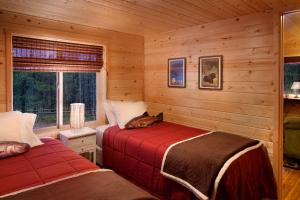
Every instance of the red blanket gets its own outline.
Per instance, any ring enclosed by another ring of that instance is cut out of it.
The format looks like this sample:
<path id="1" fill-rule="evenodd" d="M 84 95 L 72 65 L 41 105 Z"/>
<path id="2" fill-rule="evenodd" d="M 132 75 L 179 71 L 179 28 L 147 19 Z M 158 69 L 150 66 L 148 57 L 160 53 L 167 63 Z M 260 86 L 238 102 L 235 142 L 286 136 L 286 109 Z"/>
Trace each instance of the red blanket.
<path id="1" fill-rule="evenodd" d="M 164 153 L 169 146 L 174 143 L 201 134 L 206 133 L 207 131 L 165 122 L 164 122 L 148 128 L 136 129 L 125 129 L 121 130 L 116 126 L 108 128 L 104 133 L 103 142 L 103 153 L 104 165 L 111 168 L 124 176 L 137 183 L 159 197 L 169 199 L 183 199 L 180 197 L 189 197 L 191 192 L 176 183 L 165 178 L 160 173 L 161 165 Z"/>
<path id="2" fill-rule="evenodd" d="M 0 196 L 6 194 L 23 189 L 35 186 L 72 175 L 97 169 L 98 167 L 62 144 L 58 140 L 50 139 L 43 139 L 44 145 L 38 146 L 33 148 L 28 152 L 17 156 L 4 159 L 0 159 Z"/>
<path id="3" fill-rule="evenodd" d="M 194 195 L 182 186 L 162 176 L 160 172 L 161 165 L 164 154 L 167 148 L 172 144 L 207 132 L 207 131 L 166 122 L 147 128 L 127 130 L 125 129 L 121 130 L 116 126 L 107 129 L 104 134 L 103 141 L 103 153 L 104 165 L 109 167 L 145 188 L 162 199 L 196 199 Z M 248 199 L 254 200 L 260 197 L 276 197 L 276 186 L 274 181 L 272 169 L 263 147 L 242 156 L 231 164 L 221 181 L 219 185 L 219 190 L 217 194 L 217 199 L 229 200 Z"/>

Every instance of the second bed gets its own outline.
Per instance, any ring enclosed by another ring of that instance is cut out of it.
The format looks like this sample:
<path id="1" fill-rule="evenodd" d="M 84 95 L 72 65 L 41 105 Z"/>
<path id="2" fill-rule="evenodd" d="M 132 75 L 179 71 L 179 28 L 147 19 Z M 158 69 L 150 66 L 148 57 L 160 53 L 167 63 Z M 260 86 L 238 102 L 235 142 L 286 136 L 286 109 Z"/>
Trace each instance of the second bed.
<path id="1" fill-rule="evenodd" d="M 170 146 L 178 142 L 207 133 L 208 131 L 167 122 L 163 122 L 150 127 L 138 129 L 121 129 L 117 126 L 107 127 L 103 128 L 101 133 L 98 129 L 98 145 L 102 146 L 97 150 L 103 154 L 103 165 L 112 169 L 126 178 L 132 181 L 161 199 L 198 199 L 193 193 L 181 184 L 169 179 L 162 175 L 161 170 L 163 158 L 166 151 Z M 277 195 L 276 190 L 276 184 L 274 180 L 272 168 L 265 147 L 261 146 L 242 155 L 230 165 L 221 179 L 216 194 L 216 199 L 229 199 L 233 200 L 244 199 L 256 199 L 267 198 L 276 199 Z"/>

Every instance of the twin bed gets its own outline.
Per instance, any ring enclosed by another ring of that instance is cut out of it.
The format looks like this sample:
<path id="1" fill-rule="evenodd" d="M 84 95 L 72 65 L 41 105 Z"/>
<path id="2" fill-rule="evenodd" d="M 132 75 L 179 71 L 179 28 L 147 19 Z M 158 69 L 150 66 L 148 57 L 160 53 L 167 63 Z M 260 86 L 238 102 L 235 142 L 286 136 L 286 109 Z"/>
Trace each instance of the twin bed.
<path id="1" fill-rule="evenodd" d="M 162 164 L 165 153 L 170 146 L 178 142 L 191 138 L 201 136 L 209 131 L 189 127 L 167 122 L 163 122 L 150 127 L 139 129 L 121 129 L 117 126 L 106 127 L 98 131 L 98 138 L 102 138 L 102 145 L 100 140 L 97 145 L 101 145 L 103 160 L 103 165 L 114 170 L 119 174 L 135 183 L 161 199 L 202 199 L 197 194 L 180 182 L 172 180 L 163 175 L 162 170 Z M 215 193 L 214 199 L 231 200 L 249 199 L 253 200 L 265 198 L 276 199 L 276 185 L 274 180 L 272 168 L 266 150 L 261 144 L 256 147 L 242 154 L 232 162 L 220 179 L 218 184 L 213 186 L 211 193 Z M 201 177 L 196 177 L 201 181 Z"/>

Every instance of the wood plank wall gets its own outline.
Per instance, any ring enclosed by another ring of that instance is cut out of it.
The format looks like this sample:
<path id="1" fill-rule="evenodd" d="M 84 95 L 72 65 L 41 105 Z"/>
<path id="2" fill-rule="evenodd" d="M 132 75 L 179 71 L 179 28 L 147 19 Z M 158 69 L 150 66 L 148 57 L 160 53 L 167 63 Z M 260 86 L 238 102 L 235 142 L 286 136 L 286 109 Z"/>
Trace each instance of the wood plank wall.
<path id="1" fill-rule="evenodd" d="M 6 77 L 5 76 L 7 68 L 5 50 L 5 34 L 12 32 L 12 33 L 17 34 L 50 38 L 62 40 L 102 44 L 106 46 L 106 53 L 107 57 L 106 64 L 108 72 L 108 98 L 116 100 L 143 100 L 144 58 L 144 38 L 140 36 L 102 29 L 67 23 L 29 16 L 0 10 L 0 112 L 6 111 L 7 103 L 6 95 L 7 93 Z"/>
<path id="2" fill-rule="evenodd" d="M 284 16 L 284 56 L 287 57 L 300 56 L 300 25 L 299 27 L 300 21 L 300 11 L 292 13 L 285 14 Z"/>
<path id="3" fill-rule="evenodd" d="M 163 111 L 165 120 L 209 130 L 222 130 L 247 136 L 261 140 L 266 144 L 271 158 L 273 154 L 273 144 L 277 139 L 277 126 L 278 114 L 276 110 L 278 106 L 278 81 L 279 46 L 279 34 L 275 33 L 275 22 L 273 13 L 262 13 L 251 15 L 178 30 L 150 36 L 145 38 L 145 72 L 144 99 L 148 103 L 150 112 L 154 114 Z M 223 81 L 223 91 L 198 90 L 198 56 L 224 55 Z M 167 59 L 178 57 L 187 57 L 187 89 L 167 88 Z"/>
<path id="4" fill-rule="evenodd" d="M 6 77 L 5 60 L 5 38 L 4 31 L 2 28 L 0 31 L 0 112 L 6 111 Z"/>

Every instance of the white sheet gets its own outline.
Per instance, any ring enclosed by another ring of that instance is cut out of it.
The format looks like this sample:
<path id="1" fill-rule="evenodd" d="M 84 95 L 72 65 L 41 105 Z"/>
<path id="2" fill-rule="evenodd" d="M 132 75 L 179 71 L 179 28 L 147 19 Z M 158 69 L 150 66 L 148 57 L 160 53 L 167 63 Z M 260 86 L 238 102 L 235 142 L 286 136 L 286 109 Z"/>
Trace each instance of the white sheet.
<path id="1" fill-rule="evenodd" d="M 96 143 L 98 147 L 102 148 L 103 135 L 105 130 L 111 126 L 108 124 L 105 125 L 102 125 L 96 128 Z"/>
<path id="2" fill-rule="evenodd" d="M 106 125 L 102 125 L 96 128 L 96 146 L 97 144 L 96 151 L 96 162 L 101 165 L 103 165 L 103 160 L 102 149 L 103 135 L 106 129 L 110 127 L 112 125 L 107 124 Z"/>

